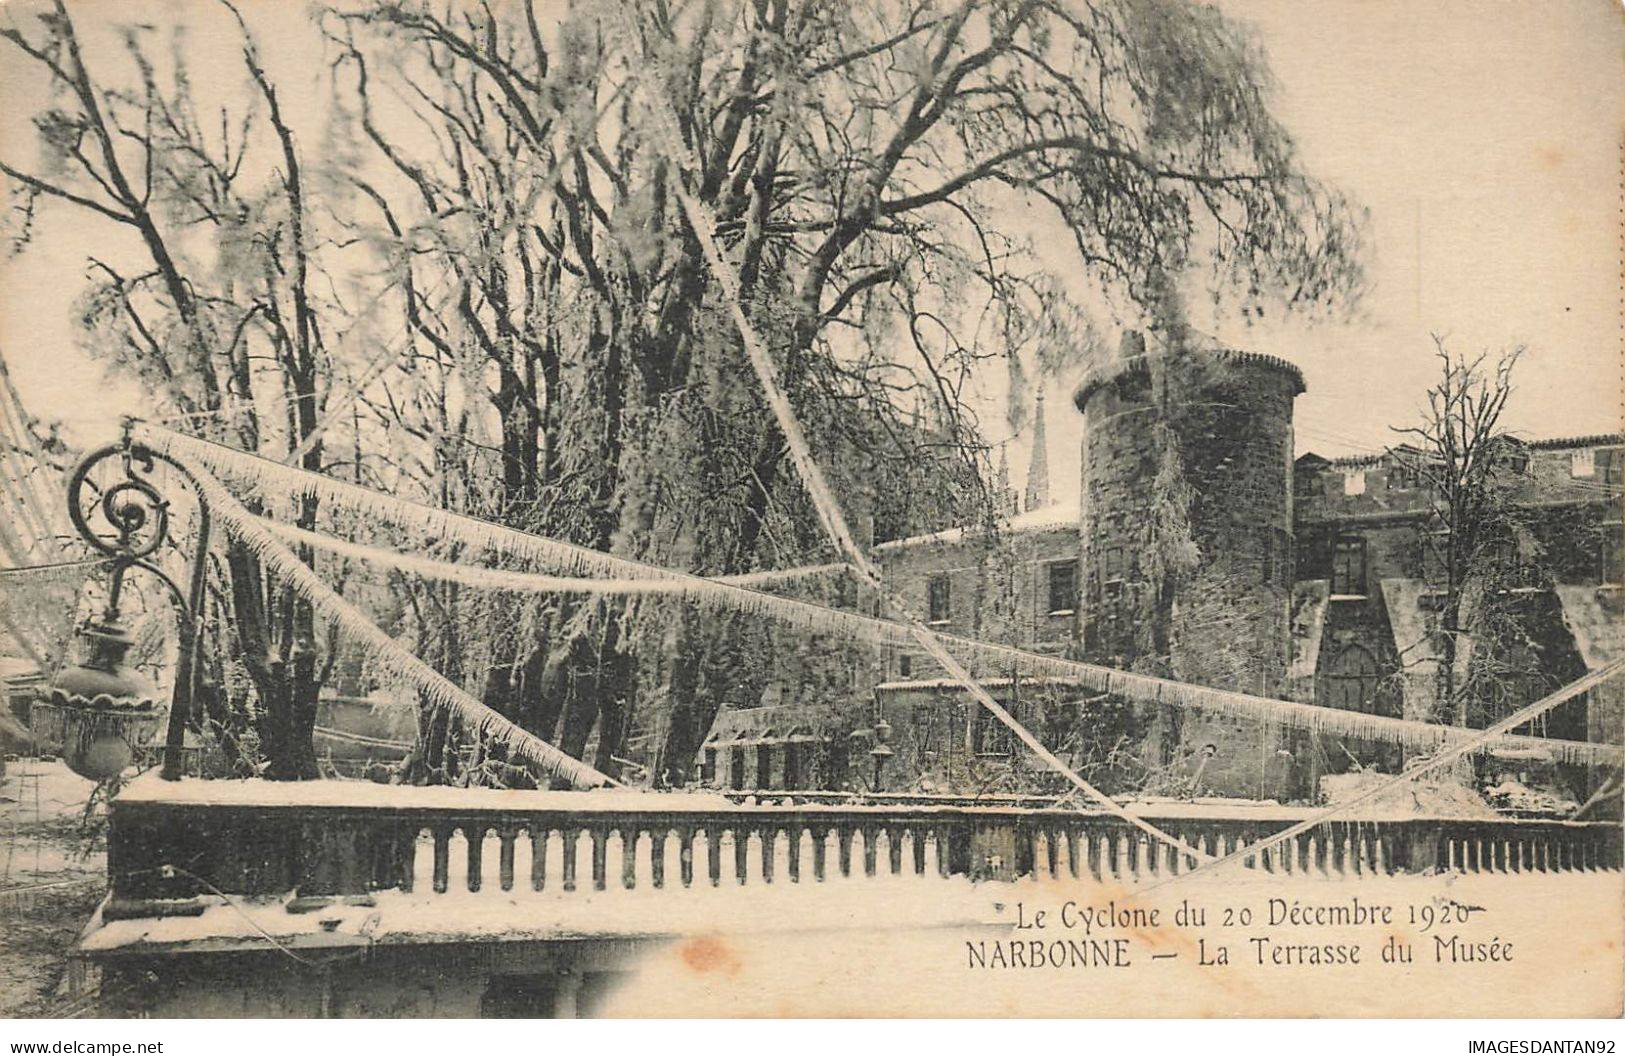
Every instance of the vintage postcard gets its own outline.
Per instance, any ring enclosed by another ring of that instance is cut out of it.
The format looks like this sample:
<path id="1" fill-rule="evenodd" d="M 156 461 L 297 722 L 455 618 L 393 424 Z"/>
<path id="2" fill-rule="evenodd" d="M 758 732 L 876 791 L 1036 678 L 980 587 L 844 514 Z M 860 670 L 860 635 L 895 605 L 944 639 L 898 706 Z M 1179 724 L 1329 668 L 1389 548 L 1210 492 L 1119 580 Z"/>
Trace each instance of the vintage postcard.
<path id="1" fill-rule="evenodd" d="M 776 1017 L 1620 1017 L 1625 984 L 1621 763 L 1625 763 L 1625 273 L 1625 15 L 1613 0 L 16 0 L 0 5 L 0 749 L 0 1014 L 20 1019 Z"/>

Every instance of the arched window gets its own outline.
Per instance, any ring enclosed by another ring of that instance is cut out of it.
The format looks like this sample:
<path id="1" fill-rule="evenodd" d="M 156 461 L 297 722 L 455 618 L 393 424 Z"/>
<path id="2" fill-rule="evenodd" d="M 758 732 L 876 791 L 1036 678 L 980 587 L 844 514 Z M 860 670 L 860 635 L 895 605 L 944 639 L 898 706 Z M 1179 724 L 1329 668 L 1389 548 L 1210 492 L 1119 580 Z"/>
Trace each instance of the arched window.
<path id="1" fill-rule="evenodd" d="M 1323 673 L 1320 681 L 1323 706 L 1361 712 L 1376 713 L 1381 711 L 1378 696 L 1380 677 L 1377 660 L 1371 651 L 1359 645 L 1350 645 L 1337 654 Z"/>

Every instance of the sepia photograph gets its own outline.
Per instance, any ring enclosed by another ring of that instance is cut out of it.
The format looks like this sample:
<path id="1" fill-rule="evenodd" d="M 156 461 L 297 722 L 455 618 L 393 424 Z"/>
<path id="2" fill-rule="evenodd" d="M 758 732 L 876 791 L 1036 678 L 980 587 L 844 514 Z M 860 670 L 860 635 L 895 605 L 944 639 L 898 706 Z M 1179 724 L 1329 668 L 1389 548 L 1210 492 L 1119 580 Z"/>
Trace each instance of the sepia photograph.
<path id="1" fill-rule="evenodd" d="M 1614 1052 L 1625 985 L 1625 8 L 1600 0 L 6 0 L 0 12 L 0 1027 L 12 1053 L 162 1053 L 167 1033 L 96 1033 L 66 1020 L 874 1019 L 1546 1019 L 1551 1027 L 1477 1028 L 1468 1052 Z M 412 1052 L 454 1045 L 407 1029 L 382 1036 Z"/>

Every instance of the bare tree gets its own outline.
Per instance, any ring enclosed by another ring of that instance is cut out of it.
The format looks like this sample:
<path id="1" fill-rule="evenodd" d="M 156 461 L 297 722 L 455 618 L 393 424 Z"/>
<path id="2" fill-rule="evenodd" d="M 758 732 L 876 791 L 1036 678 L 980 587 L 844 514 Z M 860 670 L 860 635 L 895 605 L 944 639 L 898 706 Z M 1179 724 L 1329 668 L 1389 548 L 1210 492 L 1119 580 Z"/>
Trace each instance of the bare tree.
<path id="1" fill-rule="evenodd" d="M 34 211 L 43 199 L 70 206 L 84 219 L 135 231 L 146 259 L 134 269 L 113 259 L 91 258 L 81 320 L 88 348 L 145 381 L 158 402 L 201 434 L 321 470 L 325 462 L 318 428 L 329 361 L 325 327 L 313 295 L 314 246 L 298 144 L 240 16 L 243 66 L 254 100 L 236 114 L 222 110 L 214 133 L 201 116 L 181 47 L 163 68 L 151 55 L 149 26 L 121 30 L 126 67 L 103 83 L 93 71 L 74 19 L 59 0 L 24 24 L 0 27 L 0 38 L 35 68 L 53 93 L 54 104 L 35 115 L 41 170 L 0 159 L 24 222 L 17 244 L 25 248 Z M 256 558 L 242 546 L 229 545 L 224 575 L 233 645 L 206 650 L 217 658 L 228 647 L 247 668 L 260 704 L 254 712 L 269 777 L 315 777 L 311 739 L 317 695 L 326 673 L 311 607 L 291 591 L 268 582 Z M 273 136 L 262 179 L 251 179 L 245 166 L 255 142 L 255 120 L 263 113 Z M 248 711 L 206 693 L 216 727 L 239 737 Z M 314 525 L 316 504 L 308 499 L 297 513 L 299 524 Z"/>
<path id="2" fill-rule="evenodd" d="M 1443 335 L 1432 335 L 1440 377 L 1427 393 L 1427 405 L 1421 425 L 1394 429 L 1414 442 L 1403 455 L 1426 488 L 1431 517 L 1422 534 L 1424 565 L 1438 585 L 1434 710 L 1439 720 L 1466 726 L 1469 696 L 1478 689 L 1462 671 L 1475 636 L 1488 635 L 1501 614 L 1496 604 L 1497 588 L 1517 563 L 1509 560 L 1508 544 L 1515 531 L 1514 484 L 1505 471 L 1517 445 L 1501 426 L 1502 415 L 1513 391 L 1512 372 L 1524 350 L 1521 345 L 1503 352 L 1492 361 L 1488 352 L 1469 358 L 1449 350 Z"/>

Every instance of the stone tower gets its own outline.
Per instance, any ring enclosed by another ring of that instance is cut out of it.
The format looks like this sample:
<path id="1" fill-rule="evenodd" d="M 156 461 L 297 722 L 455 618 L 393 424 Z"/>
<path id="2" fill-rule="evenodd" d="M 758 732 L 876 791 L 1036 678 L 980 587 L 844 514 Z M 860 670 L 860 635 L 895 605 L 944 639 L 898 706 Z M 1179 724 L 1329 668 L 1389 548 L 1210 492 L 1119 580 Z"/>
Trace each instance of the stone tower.
<path id="1" fill-rule="evenodd" d="M 1047 458 L 1047 442 L 1044 418 L 1044 396 L 1041 388 L 1037 394 L 1035 408 L 1031 459 L 1025 487 L 1024 510 L 1040 509 L 1050 504 Z"/>
<path id="2" fill-rule="evenodd" d="M 1084 579 L 1084 652 L 1089 660 L 1217 687 L 1275 696 L 1284 688 L 1289 660 L 1292 563 L 1291 481 L 1293 401 L 1305 389 L 1299 369 L 1275 357 L 1197 345 L 1192 338 L 1152 342 L 1135 333 L 1126 334 L 1119 355 L 1084 378 L 1074 398 L 1083 415 L 1081 569 Z M 1232 794 L 1274 795 L 1282 779 L 1272 746 L 1260 744 L 1265 732 L 1235 720 L 1169 710 L 1155 724 L 1148 750 L 1168 765 L 1198 758 L 1209 744 L 1217 751 L 1204 767 L 1202 785 Z"/>

